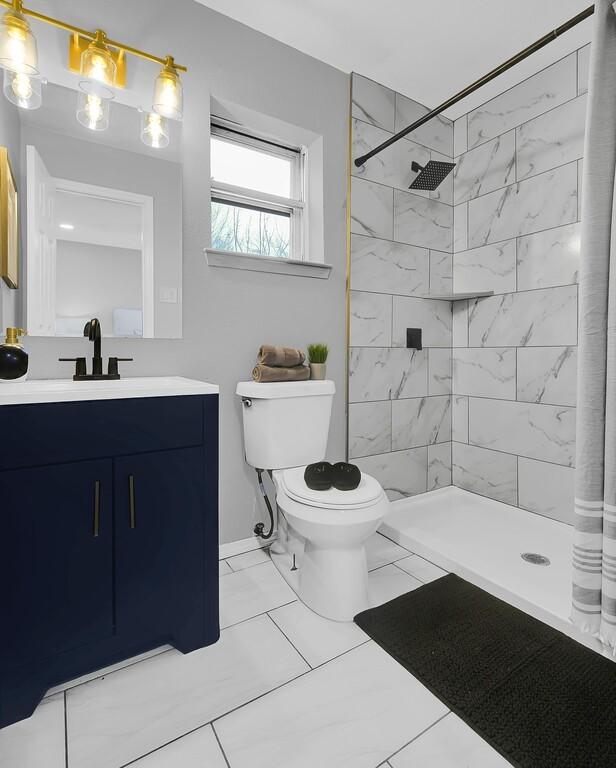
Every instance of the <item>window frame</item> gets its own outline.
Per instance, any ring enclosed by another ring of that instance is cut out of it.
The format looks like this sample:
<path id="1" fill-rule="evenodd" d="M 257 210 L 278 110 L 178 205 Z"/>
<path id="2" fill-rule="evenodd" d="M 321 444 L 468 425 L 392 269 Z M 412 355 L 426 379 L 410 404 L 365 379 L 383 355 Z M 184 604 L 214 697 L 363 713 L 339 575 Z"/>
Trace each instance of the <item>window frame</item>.
<path id="1" fill-rule="evenodd" d="M 218 181 L 210 177 L 210 205 L 215 202 L 243 207 L 252 210 L 288 215 L 290 220 L 289 257 L 274 257 L 264 254 L 236 251 L 230 253 L 261 258 L 275 258 L 284 261 L 308 261 L 306 210 L 306 151 L 304 147 L 291 146 L 265 137 L 244 127 L 218 119 L 212 119 L 210 129 L 210 152 L 212 138 L 231 143 L 247 146 L 264 154 L 291 160 L 291 197 L 287 198 L 241 186 Z"/>

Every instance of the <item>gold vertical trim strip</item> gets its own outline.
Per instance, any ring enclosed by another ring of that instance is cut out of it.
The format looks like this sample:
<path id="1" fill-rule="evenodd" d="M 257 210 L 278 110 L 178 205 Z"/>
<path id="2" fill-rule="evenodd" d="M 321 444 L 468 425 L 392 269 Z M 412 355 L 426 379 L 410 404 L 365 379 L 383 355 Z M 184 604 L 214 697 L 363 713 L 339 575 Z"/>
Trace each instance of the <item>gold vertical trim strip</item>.
<path id="1" fill-rule="evenodd" d="M 345 457 L 349 461 L 349 411 L 350 389 L 349 381 L 350 377 L 350 297 L 351 275 L 351 204 L 352 156 L 352 122 L 353 72 L 349 76 L 349 103 L 348 122 L 347 193 L 346 218 L 346 275 L 345 298 L 345 310 L 346 316 L 345 341 L 346 363 L 345 370 L 346 374 L 345 383 L 345 410 L 346 424 Z"/>

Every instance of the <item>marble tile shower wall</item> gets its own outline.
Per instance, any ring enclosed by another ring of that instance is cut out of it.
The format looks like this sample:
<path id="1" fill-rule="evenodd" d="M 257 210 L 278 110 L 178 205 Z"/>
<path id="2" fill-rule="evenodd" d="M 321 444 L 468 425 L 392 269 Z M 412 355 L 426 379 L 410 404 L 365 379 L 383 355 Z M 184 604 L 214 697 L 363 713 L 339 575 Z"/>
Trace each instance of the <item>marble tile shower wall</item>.
<path id="1" fill-rule="evenodd" d="M 372 159 L 361 168 L 352 167 L 351 214 L 351 310 L 349 388 L 349 455 L 363 470 L 377 477 L 392 500 L 451 484 L 451 403 L 452 303 L 426 298 L 431 293 L 451 293 L 452 285 L 454 187 L 452 175 L 434 192 L 409 192 L 412 160 L 424 165 L 429 159 L 450 159 L 453 154 L 453 122 L 437 118 Z M 353 159 L 377 145 L 428 111 L 425 107 L 366 78 L 354 75 L 352 81 Z M 406 328 L 423 328 L 423 351 L 406 349 Z"/>
<path id="2" fill-rule="evenodd" d="M 455 121 L 454 128 L 454 233 L 453 284 L 456 291 L 493 290 L 496 296 L 453 303 L 452 473 L 454 485 L 566 522 L 571 522 L 574 490 L 577 316 L 577 280 L 579 255 L 581 171 L 584 139 L 588 46 L 573 53 Z"/>

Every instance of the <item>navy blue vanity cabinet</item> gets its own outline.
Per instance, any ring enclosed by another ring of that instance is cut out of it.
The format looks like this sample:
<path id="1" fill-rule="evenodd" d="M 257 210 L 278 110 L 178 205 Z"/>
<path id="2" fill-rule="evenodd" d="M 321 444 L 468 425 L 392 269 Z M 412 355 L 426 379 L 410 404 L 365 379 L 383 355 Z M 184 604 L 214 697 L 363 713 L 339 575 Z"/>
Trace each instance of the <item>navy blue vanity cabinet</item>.
<path id="1" fill-rule="evenodd" d="M 113 630 L 112 460 L 98 460 L 0 472 L 0 533 L 2 561 L 2 655 L 21 665 L 51 655 L 66 652 L 100 638 L 111 637 Z"/>
<path id="2" fill-rule="evenodd" d="M 204 619 L 204 594 L 195 592 L 193 585 L 203 579 L 204 560 L 202 552 L 205 529 L 201 506 L 206 490 L 202 448 L 189 448 L 119 458 L 115 463 L 114 479 L 115 495 L 115 546 L 116 578 L 120 586 L 116 599 L 116 619 L 118 630 L 138 644 L 150 637 L 164 638 L 171 631 L 173 635 L 170 640 L 178 650 L 188 651 L 198 646 Z"/>
<path id="3" fill-rule="evenodd" d="M 43 404 L 0 406 L 0 691 L 0 728 L 30 715 L 48 688 L 167 643 L 185 652 L 211 644 L 219 638 L 218 609 L 218 396 L 210 394 Z"/>

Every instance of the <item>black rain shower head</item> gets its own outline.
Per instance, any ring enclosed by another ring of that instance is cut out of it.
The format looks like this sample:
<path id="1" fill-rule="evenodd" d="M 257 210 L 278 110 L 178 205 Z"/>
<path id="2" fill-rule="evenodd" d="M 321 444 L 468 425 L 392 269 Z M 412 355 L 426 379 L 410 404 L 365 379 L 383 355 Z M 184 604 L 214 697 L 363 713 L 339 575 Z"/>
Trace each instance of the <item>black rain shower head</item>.
<path id="1" fill-rule="evenodd" d="M 413 161 L 411 165 L 411 171 L 415 173 L 419 171 L 418 175 L 409 186 L 409 189 L 425 190 L 434 191 L 454 168 L 456 164 L 448 162 L 430 160 L 425 166 L 420 166 L 417 162 Z"/>

